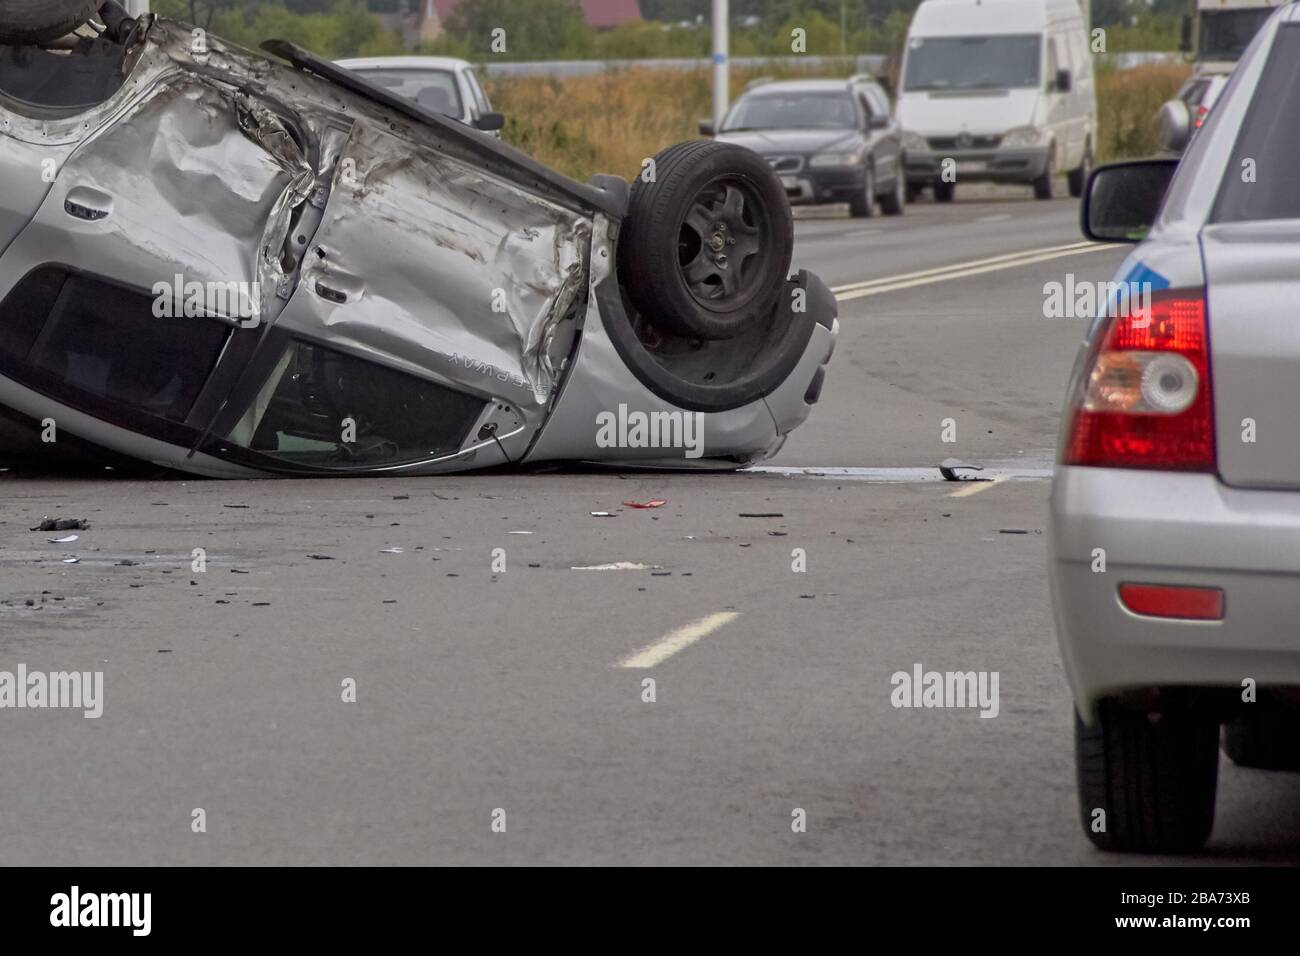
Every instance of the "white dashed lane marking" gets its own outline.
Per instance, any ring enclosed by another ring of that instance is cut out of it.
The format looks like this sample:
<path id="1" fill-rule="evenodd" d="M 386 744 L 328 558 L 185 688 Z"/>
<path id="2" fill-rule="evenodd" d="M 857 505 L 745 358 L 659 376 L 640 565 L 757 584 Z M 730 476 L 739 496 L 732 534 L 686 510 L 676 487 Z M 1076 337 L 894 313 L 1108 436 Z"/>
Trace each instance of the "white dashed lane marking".
<path id="1" fill-rule="evenodd" d="M 669 632 L 658 640 L 622 661 L 619 666 L 623 668 L 636 669 L 646 669 L 651 668 L 692 645 L 740 616 L 738 612 L 719 612 Z"/>

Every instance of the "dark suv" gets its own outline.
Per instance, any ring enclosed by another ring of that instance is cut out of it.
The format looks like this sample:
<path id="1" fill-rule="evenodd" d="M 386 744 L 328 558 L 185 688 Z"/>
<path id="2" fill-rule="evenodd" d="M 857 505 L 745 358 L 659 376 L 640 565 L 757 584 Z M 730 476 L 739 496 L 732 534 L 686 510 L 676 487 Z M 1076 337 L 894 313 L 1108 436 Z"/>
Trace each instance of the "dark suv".
<path id="1" fill-rule="evenodd" d="M 791 204 L 821 204 L 847 202 L 854 217 L 871 217 L 876 201 L 886 215 L 902 214 L 906 195 L 900 128 L 891 115 L 888 98 L 880 84 L 872 77 L 856 76 L 848 80 L 759 81 L 750 85 L 728 112 L 719 129 L 707 121 L 700 124 L 702 134 L 750 148 L 764 156 L 781 177 Z"/>

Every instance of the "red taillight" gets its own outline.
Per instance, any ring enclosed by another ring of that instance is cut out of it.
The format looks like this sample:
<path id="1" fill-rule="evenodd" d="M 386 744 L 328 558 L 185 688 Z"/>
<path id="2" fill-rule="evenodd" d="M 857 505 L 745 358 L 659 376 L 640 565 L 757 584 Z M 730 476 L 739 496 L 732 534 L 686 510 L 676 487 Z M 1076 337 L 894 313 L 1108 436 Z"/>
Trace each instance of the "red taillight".
<path id="1" fill-rule="evenodd" d="M 1215 471 L 1213 409 L 1204 296 L 1201 292 L 1182 290 L 1152 294 L 1149 309 L 1132 307 L 1100 329 L 1073 402 L 1071 426 L 1063 452 L 1063 463 L 1069 465 L 1197 471 Z"/>
<path id="2" fill-rule="evenodd" d="M 1210 111 L 1208 107 L 1202 105 L 1197 108 L 1194 124 L 1194 129 L 1200 129 L 1203 125 Z"/>
<path id="3" fill-rule="evenodd" d="M 1224 594 L 1222 589 L 1138 584 L 1126 584 L 1119 586 L 1120 598 L 1125 607 L 1137 614 L 1159 617 L 1194 620 L 1222 620 L 1224 616 Z"/>

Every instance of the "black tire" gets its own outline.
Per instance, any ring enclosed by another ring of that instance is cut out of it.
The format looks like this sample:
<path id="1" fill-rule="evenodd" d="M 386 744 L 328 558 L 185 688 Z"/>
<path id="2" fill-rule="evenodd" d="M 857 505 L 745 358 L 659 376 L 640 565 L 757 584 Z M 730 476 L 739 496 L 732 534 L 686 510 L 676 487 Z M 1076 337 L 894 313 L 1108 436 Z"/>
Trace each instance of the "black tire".
<path id="1" fill-rule="evenodd" d="M 904 174 L 900 168 L 896 174 L 894 188 L 886 195 L 881 197 L 881 210 L 887 216 L 897 216 L 903 214 L 907 199 L 908 189 Z"/>
<path id="2" fill-rule="evenodd" d="M 1080 166 L 1075 169 L 1069 170 L 1067 176 L 1069 193 L 1071 197 L 1078 198 L 1082 197 L 1092 166 L 1092 154 L 1091 143 L 1085 145 L 1085 151 Z"/>
<path id="3" fill-rule="evenodd" d="M 860 193 L 850 199 L 850 215 L 854 218 L 872 218 L 875 200 L 875 182 L 872 168 L 868 165 L 865 170 L 863 187 Z"/>
<path id="4" fill-rule="evenodd" d="M 1051 200 L 1054 196 L 1055 153 L 1054 148 L 1049 154 L 1046 168 L 1042 175 L 1032 181 L 1032 185 L 1035 198 L 1039 200 Z"/>
<path id="5" fill-rule="evenodd" d="M 1213 827 L 1218 773 L 1218 724 L 1216 718 L 1175 711 L 1153 714 L 1123 708 L 1110 701 L 1103 701 L 1096 723 L 1089 727 L 1076 715 L 1076 768 L 1082 827 L 1089 838 L 1100 849 L 1124 852 L 1186 852 L 1198 849 L 1207 841 Z M 1105 810 L 1105 831 L 1096 832 L 1094 825 L 1097 810 Z"/>
<path id="6" fill-rule="evenodd" d="M 89 20 L 100 5 L 101 0 L 5 0 L 0 5 L 0 45 L 15 46 L 46 43 L 66 35 Z"/>
<path id="7" fill-rule="evenodd" d="M 638 177 L 633 185 L 628 217 L 623 224 L 618 253 L 620 279 L 638 311 L 655 327 L 694 338 L 722 341 L 743 333 L 752 323 L 770 318 L 784 292 L 793 253 L 793 216 L 780 179 L 761 156 L 741 146 L 713 141 L 692 141 L 669 147 L 654 158 L 654 182 Z"/>
<path id="8" fill-rule="evenodd" d="M 1300 713 L 1291 707 L 1286 710 L 1262 702 L 1248 705 L 1245 712 L 1225 725 L 1222 743 L 1225 754 L 1238 766 L 1257 769 L 1294 771 L 1300 769 Z"/>
<path id="9" fill-rule="evenodd" d="M 934 197 L 936 202 L 945 203 L 953 201 L 955 193 L 955 183 L 939 181 L 935 183 L 933 187 Z"/>

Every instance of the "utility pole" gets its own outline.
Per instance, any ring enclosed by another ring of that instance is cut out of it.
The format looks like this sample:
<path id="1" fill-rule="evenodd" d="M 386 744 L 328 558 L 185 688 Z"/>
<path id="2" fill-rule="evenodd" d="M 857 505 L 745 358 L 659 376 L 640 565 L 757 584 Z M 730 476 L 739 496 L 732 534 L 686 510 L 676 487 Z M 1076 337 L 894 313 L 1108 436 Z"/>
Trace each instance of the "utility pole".
<path id="1" fill-rule="evenodd" d="M 729 105 L 729 0 L 712 0 L 713 74 L 713 118 L 715 125 L 720 126 Z"/>

